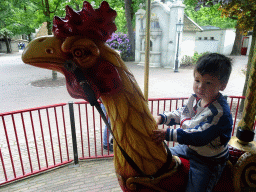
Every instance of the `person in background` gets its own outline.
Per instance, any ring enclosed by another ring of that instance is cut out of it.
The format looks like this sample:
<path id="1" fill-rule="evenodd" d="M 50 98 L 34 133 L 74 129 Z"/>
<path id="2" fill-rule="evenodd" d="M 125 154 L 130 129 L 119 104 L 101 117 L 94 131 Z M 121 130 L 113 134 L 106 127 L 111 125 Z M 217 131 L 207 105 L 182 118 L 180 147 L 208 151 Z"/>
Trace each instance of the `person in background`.
<path id="1" fill-rule="evenodd" d="M 113 141 L 112 137 L 110 140 L 110 132 L 107 127 L 107 126 L 106 124 L 104 129 L 103 136 L 103 148 L 106 150 L 110 149 L 108 150 L 112 152 L 113 152 Z M 101 104 L 101 107 L 103 111 L 107 118 L 109 118 L 107 116 L 106 110 L 103 104 Z M 110 124 L 110 120 L 108 119 L 108 123 Z"/>

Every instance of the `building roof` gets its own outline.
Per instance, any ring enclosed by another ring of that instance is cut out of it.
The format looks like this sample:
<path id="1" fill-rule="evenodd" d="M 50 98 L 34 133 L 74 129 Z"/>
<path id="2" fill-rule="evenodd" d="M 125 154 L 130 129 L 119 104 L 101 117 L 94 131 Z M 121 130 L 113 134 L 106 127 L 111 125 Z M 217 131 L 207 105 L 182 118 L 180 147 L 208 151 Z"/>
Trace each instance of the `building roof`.
<path id="1" fill-rule="evenodd" d="M 204 31 L 209 30 L 220 30 L 221 28 L 213 26 L 201 26 L 201 27 Z"/>
<path id="2" fill-rule="evenodd" d="M 47 22 L 44 22 L 37 33 L 36 32 L 35 38 L 42 36 L 47 36 L 48 35 L 47 26 Z"/>
<path id="3" fill-rule="evenodd" d="M 184 15 L 184 24 L 183 31 L 188 32 L 199 32 L 204 30 L 196 23 L 185 14 Z"/>

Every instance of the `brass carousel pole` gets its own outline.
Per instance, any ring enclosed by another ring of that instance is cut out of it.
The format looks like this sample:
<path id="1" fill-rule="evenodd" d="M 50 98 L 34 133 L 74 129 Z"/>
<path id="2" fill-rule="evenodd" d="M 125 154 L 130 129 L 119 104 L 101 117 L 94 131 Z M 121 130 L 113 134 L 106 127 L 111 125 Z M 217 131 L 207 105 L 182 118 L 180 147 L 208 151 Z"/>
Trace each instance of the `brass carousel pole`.
<path id="1" fill-rule="evenodd" d="M 230 144 L 230 145 L 235 147 L 241 150 L 249 152 L 256 154 L 256 143 L 254 140 L 253 142 L 255 133 L 253 129 L 255 120 L 256 112 L 256 49 L 254 49 L 254 55 L 253 53 L 252 63 L 249 80 L 248 82 L 248 86 L 246 94 L 245 103 L 243 111 L 242 118 L 239 123 L 237 132 L 236 137 L 232 137 Z"/>
<path id="2" fill-rule="evenodd" d="M 256 112 L 256 50 L 255 48 L 252 60 L 252 65 L 246 95 L 244 108 L 242 118 L 239 123 L 237 132 L 236 137 L 234 136 L 230 139 L 229 145 L 236 149 L 241 151 L 243 154 L 239 158 L 232 168 L 233 176 L 233 181 L 235 192 L 246 191 L 256 191 L 256 142 L 252 140 L 254 140 L 255 131 L 253 129 L 255 120 Z"/>
<path id="3" fill-rule="evenodd" d="M 145 58 L 144 75 L 144 96 L 147 101 L 148 101 L 148 93 L 149 75 L 149 56 L 150 52 L 149 48 L 150 44 L 150 25 L 151 7 L 151 0 L 147 0 L 146 13 L 146 37 L 145 54 Z"/>

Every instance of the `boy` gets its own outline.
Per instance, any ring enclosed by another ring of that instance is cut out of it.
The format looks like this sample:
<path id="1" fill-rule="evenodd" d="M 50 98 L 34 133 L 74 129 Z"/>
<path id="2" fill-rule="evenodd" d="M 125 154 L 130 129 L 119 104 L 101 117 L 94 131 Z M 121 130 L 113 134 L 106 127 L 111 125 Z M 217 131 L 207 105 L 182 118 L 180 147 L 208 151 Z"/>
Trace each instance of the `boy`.
<path id="1" fill-rule="evenodd" d="M 186 191 L 200 192 L 211 191 L 214 187 L 219 179 L 228 159 L 229 155 L 227 144 L 231 136 L 233 122 L 229 107 L 226 100 L 219 91 L 223 91 L 226 88 L 232 68 L 230 59 L 220 54 L 212 53 L 200 57 L 194 69 L 194 81 L 193 86 L 194 94 L 188 99 L 188 103 L 183 107 L 172 112 L 165 112 L 154 118 L 158 124 L 165 124 L 171 126 L 177 124 L 181 127 L 177 129 L 159 129 L 153 131 L 152 137 L 156 142 L 161 143 L 164 139 L 168 141 L 175 141 L 180 144 L 170 149 L 173 155 L 188 159 L 190 160 L 189 178 Z"/>

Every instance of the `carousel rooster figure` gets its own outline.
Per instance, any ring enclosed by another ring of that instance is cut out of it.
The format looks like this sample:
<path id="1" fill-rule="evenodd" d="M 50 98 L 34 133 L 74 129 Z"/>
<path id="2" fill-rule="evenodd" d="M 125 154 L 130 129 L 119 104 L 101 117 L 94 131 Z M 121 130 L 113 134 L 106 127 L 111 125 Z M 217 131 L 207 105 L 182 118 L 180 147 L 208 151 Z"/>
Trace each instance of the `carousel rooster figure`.
<path id="1" fill-rule="evenodd" d="M 107 2 L 103 1 L 101 5 L 98 9 L 93 9 L 89 2 L 84 1 L 82 10 L 77 12 L 68 6 L 66 8 L 66 18 L 54 17 L 53 24 L 53 36 L 40 37 L 30 42 L 24 51 L 22 57 L 24 63 L 47 69 L 58 71 L 65 75 L 67 90 L 72 97 L 81 99 L 90 100 L 91 95 L 97 99 L 100 98 L 105 106 L 111 122 L 111 129 L 115 139 L 114 148 L 114 161 L 116 173 L 121 187 L 123 191 L 182 191 L 186 185 L 187 176 L 189 168 L 189 162 L 184 159 L 172 156 L 168 152 L 163 144 L 161 145 L 156 144 L 151 138 L 152 131 L 157 129 L 156 122 L 150 112 L 146 101 L 136 81 L 121 59 L 118 53 L 104 43 L 108 40 L 116 29 L 114 22 L 116 16 L 116 12 L 110 8 Z M 223 191 L 234 191 L 230 174 L 224 173 L 222 179 L 229 189 Z M 85 84 L 91 90 L 90 94 L 86 93 L 84 86 Z M 72 67 L 76 69 L 71 70 L 67 69 Z M 219 187 L 220 191 L 224 189 Z"/>

